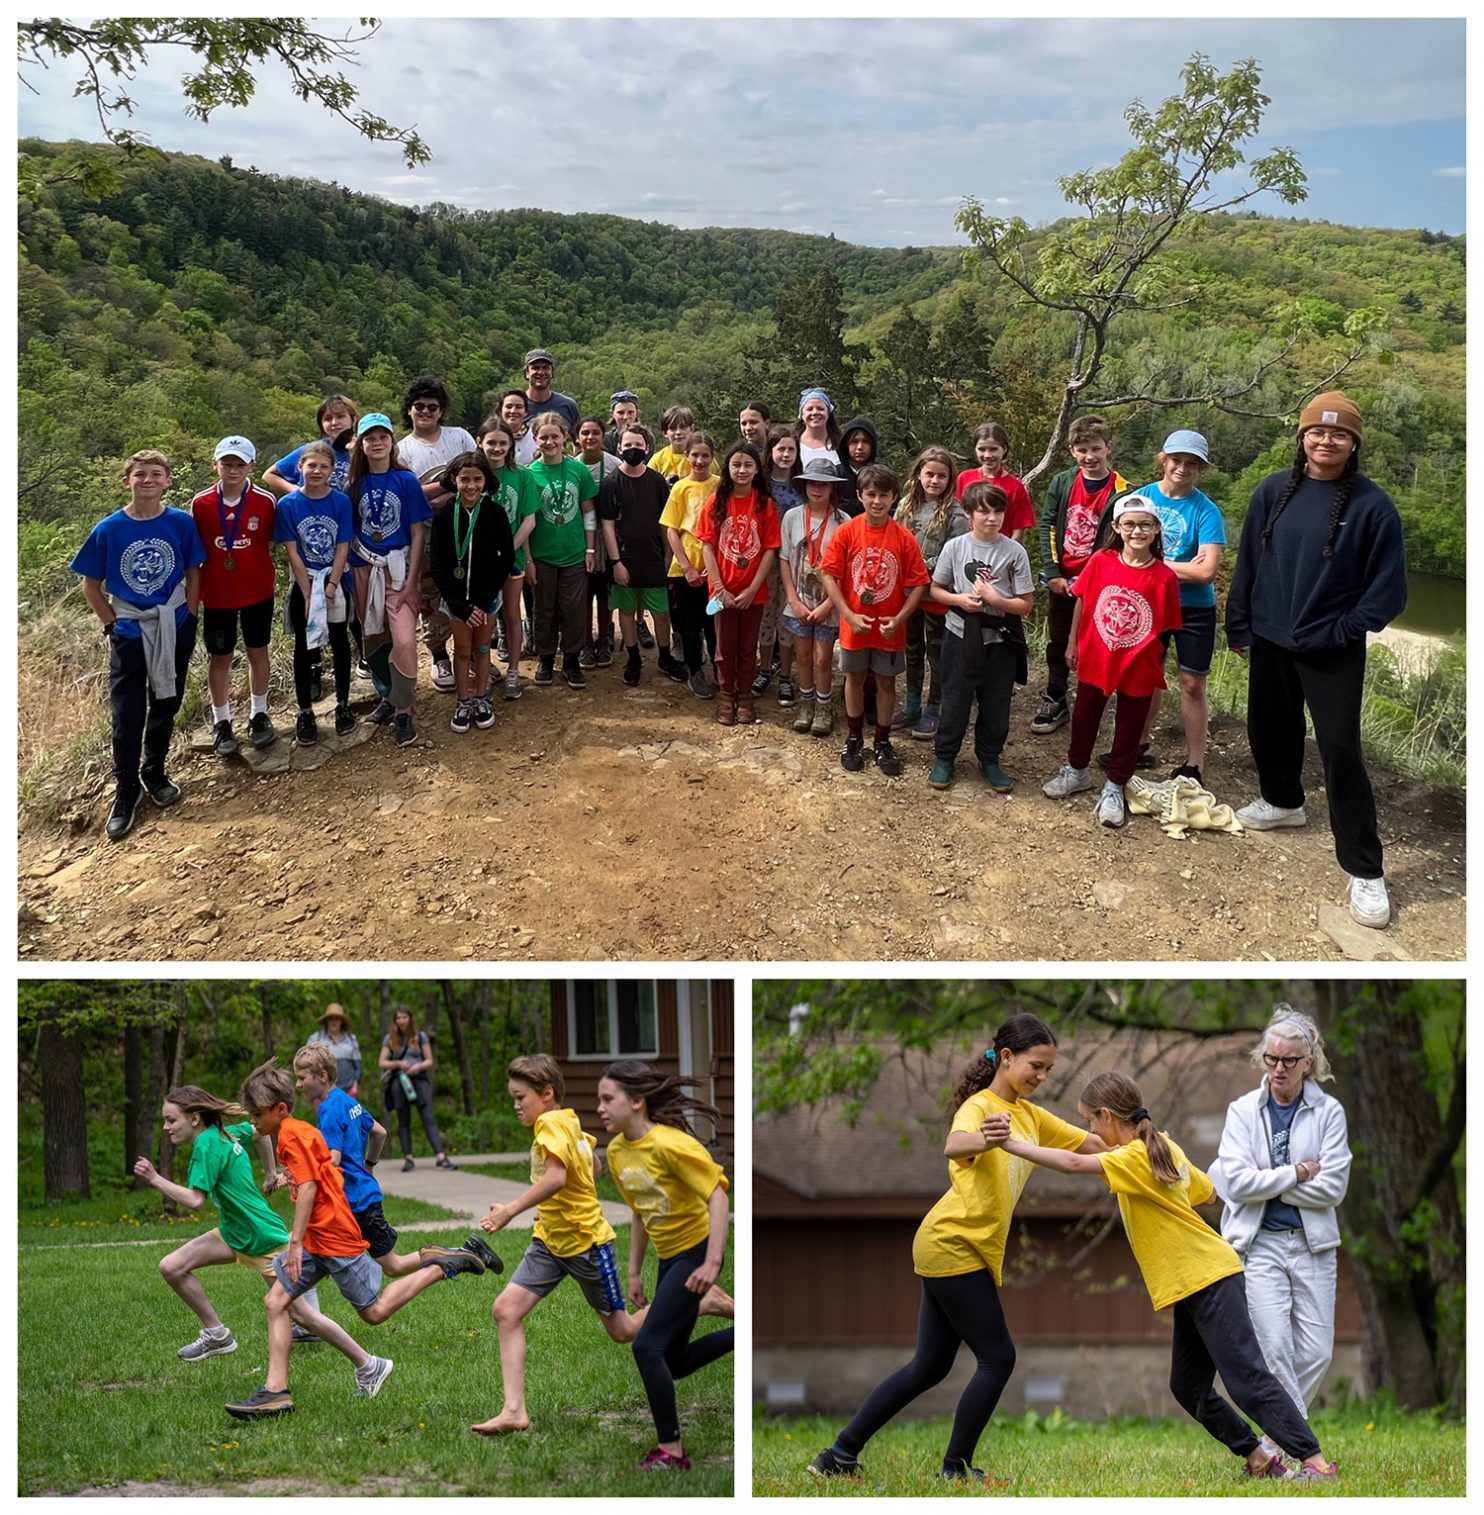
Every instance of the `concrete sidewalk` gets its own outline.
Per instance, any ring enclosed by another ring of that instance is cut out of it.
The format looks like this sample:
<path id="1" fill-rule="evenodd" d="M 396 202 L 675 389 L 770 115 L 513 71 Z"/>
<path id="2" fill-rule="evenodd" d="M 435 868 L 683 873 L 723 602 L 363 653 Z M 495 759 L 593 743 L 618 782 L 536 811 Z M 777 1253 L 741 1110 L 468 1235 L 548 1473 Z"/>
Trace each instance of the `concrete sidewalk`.
<path id="1" fill-rule="evenodd" d="M 375 1179 L 387 1196 L 411 1198 L 444 1207 L 468 1218 L 457 1222 L 406 1222 L 405 1230 L 468 1230 L 468 1222 L 484 1218 L 492 1204 L 509 1202 L 529 1188 L 529 1182 L 500 1179 L 463 1170 L 469 1164 L 516 1164 L 524 1167 L 529 1161 L 529 1150 L 517 1153 L 489 1154 L 460 1154 L 454 1158 L 458 1172 L 436 1168 L 433 1157 L 416 1158 L 417 1167 L 411 1172 L 401 1171 L 402 1159 L 394 1153 L 384 1156 L 375 1169 Z M 616 1227 L 631 1220 L 628 1207 L 620 1203 L 599 1200 L 606 1219 Z M 536 1210 L 532 1207 L 513 1220 L 507 1229 L 529 1229 L 535 1224 Z"/>

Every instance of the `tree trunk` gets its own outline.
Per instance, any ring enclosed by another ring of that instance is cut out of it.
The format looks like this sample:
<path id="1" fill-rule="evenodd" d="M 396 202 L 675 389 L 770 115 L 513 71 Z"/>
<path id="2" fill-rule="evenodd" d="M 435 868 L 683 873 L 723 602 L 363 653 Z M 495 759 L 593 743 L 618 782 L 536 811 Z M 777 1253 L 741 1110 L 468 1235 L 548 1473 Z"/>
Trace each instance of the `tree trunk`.
<path id="1" fill-rule="evenodd" d="M 472 1116 L 475 1112 L 472 1068 L 464 1029 L 451 981 L 440 980 L 445 1008 L 459 1066 L 464 1113 Z"/>
<path id="2" fill-rule="evenodd" d="M 172 1028 L 167 1062 L 169 1069 L 168 1088 L 175 1088 L 183 1083 L 188 1000 L 186 983 L 178 981 L 174 987 L 175 1019 Z M 176 1144 L 166 1136 L 162 1139 L 160 1172 L 166 1179 L 174 1181 L 174 1165 Z M 174 1202 L 166 1200 L 166 1213 L 177 1214 Z"/>
<path id="3" fill-rule="evenodd" d="M 87 1121 L 82 1046 L 78 1035 L 64 1033 L 53 1014 L 40 1025 L 38 1056 L 42 1087 L 44 1192 L 47 1200 L 59 1200 L 72 1194 L 90 1198 Z"/>
<path id="4" fill-rule="evenodd" d="M 487 978 L 481 982 L 480 995 L 480 1021 L 479 1026 L 480 1068 L 479 1087 L 482 1106 L 487 1109 L 491 1102 L 490 1073 L 492 999 L 492 986 Z"/>
<path id="5" fill-rule="evenodd" d="M 162 1021 L 150 1025 L 148 1036 L 148 1084 L 147 1109 L 158 1109 L 163 1101 L 168 1073 L 166 1041 L 166 1029 Z M 164 1174 L 173 1161 L 172 1144 L 161 1124 L 154 1153 L 154 1164 L 158 1172 Z M 165 1214 L 175 1214 L 178 1210 L 168 1198 L 162 1201 Z"/>
<path id="6" fill-rule="evenodd" d="M 263 1060 L 266 1061 L 274 1056 L 274 1043 L 272 1023 L 271 996 L 271 985 L 266 981 L 259 984 L 263 1054 Z"/>
<path id="7" fill-rule="evenodd" d="M 142 1036 L 137 1024 L 127 1024 L 123 1030 L 123 1049 L 124 1102 L 122 1116 L 124 1143 L 123 1163 L 125 1178 L 131 1179 L 135 1188 L 149 1187 L 144 1180 L 133 1176 L 133 1166 L 138 1157 L 148 1155 L 148 1114 L 143 1105 Z"/>
<path id="8" fill-rule="evenodd" d="M 390 981 L 382 980 L 379 984 L 379 1036 L 378 1041 L 389 1033 L 392 1017 Z"/>
<path id="9" fill-rule="evenodd" d="M 1347 1051 L 1336 1059 L 1335 1093 L 1345 1107 L 1355 1162 L 1341 1215 L 1354 1263 L 1365 1329 L 1365 1356 L 1370 1384 L 1390 1389 L 1401 1407 L 1419 1409 L 1442 1404 L 1461 1415 L 1464 1395 L 1463 1354 L 1464 1228 L 1452 1156 L 1462 1135 L 1464 1070 L 1461 1061 L 1456 1071 L 1455 1109 L 1439 1114 L 1437 1096 L 1430 1087 L 1418 1013 L 1397 1003 L 1408 985 L 1398 982 L 1319 981 L 1314 985 L 1324 1021 L 1339 1029 Z"/>

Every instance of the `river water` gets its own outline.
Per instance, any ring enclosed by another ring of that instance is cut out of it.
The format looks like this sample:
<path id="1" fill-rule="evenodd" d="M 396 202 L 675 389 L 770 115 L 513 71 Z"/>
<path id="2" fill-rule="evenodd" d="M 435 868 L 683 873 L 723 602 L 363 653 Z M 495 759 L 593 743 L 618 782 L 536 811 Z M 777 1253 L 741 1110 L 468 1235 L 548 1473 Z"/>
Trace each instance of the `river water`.
<path id="1" fill-rule="evenodd" d="M 1408 572 L 1408 602 L 1405 611 L 1393 624 L 1400 629 L 1442 641 L 1457 643 L 1463 641 L 1466 622 L 1466 580 L 1417 572 Z"/>

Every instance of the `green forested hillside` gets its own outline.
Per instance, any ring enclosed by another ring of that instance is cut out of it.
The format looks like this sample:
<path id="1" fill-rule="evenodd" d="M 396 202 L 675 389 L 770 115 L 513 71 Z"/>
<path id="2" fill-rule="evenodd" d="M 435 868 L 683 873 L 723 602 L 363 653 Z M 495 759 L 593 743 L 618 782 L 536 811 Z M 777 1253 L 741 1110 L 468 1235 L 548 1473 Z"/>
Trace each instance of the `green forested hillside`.
<path id="1" fill-rule="evenodd" d="M 825 380 L 840 406 L 872 415 L 892 462 L 935 440 L 966 450 L 974 424 L 994 416 L 1010 427 L 1022 469 L 1042 452 L 1053 388 L 1066 363 L 1064 330 L 963 269 L 954 249 L 872 249 L 772 230 L 681 230 L 611 217 L 402 208 L 331 185 L 281 179 L 198 158 L 121 160 L 118 190 L 96 204 L 66 184 L 21 207 L 19 465 L 23 598 L 39 609 L 68 583 L 64 565 L 89 522 L 119 501 L 118 461 L 139 446 L 162 445 L 177 461 L 179 494 L 208 479 L 210 443 L 229 431 L 251 435 L 264 462 L 312 433 L 314 408 L 325 389 L 347 389 L 363 408 L 391 408 L 413 374 L 440 373 L 455 396 L 455 421 L 476 424 L 493 394 L 518 380 L 521 352 L 540 341 L 558 353 L 558 386 L 596 410 L 620 384 L 639 391 L 647 417 L 683 398 L 719 433 L 730 434 L 740 400 L 758 397 L 786 415 L 802 383 Z M 1179 252 L 1199 299 L 1172 312 L 1131 317 L 1120 327 L 1104 393 L 1194 392 L 1207 374 L 1239 371 L 1275 349 L 1284 322 L 1299 317 L 1303 333 L 1292 355 L 1251 398 L 1251 411 L 1282 411 L 1308 376 L 1320 377 L 1348 313 L 1369 306 L 1384 312 L 1388 361 L 1370 358 L 1343 379 L 1367 415 L 1366 468 L 1399 498 L 1414 564 L 1462 573 L 1464 470 L 1464 239 L 1235 216 L 1218 220 Z M 1113 412 L 1123 472 L 1148 478 L 1157 444 L 1171 424 L 1200 425 L 1222 466 L 1206 486 L 1236 520 L 1256 478 L 1292 458 L 1291 433 L 1279 420 L 1134 404 Z M 46 158 L 59 148 L 26 140 L 22 154 Z"/>

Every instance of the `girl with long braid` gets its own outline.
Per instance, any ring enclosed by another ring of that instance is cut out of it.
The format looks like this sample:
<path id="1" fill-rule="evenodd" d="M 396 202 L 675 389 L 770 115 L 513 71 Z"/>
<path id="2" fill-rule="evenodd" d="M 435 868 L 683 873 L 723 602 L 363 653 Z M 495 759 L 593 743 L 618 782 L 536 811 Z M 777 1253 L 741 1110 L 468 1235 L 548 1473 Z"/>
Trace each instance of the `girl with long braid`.
<path id="1" fill-rule="evenodd" d="M 1247 1474 L 1256 1477 L 1334 1479 L 1336 1467 L 1325 1459 L 1303 1413 L 1265 1364 L 1249 1315 L 1242 1262 L 1235 1251 L 1194 1210 L 1215 1194 L 1210 1178 L 1192 1165 L 1174 1139 L 1157 1129 L 1134 1081 L 1119 1072 L 1097 1074 L 1083 1089 L 1078 1110 L 1103 1148 L 1096 1156 L 1035 1145 L 1010 1136 L 998 1140 L 1006 1154 L 1068 1174 L 1097 1174 L 1116 1196 L 1127 1236 L 1156 1310 L 1175 1307 L 1170 1387 L 1181 1407 L 1244 1462 Z M 1294 1475 L 1279 1455 L 1266 1450 L 1242 1415 L 1255 1420 L 1270 1439 L 1302 1465 Z M 1213 1389 L 1217 1371 L 1241 1414 Z"/>
<path id="2" fill-rule="evenodd" d="M 1298 450 L 1289 473 L 1272 473 L 1255 490 L 1244 524 L 1226 612 L 1227 644 L 1250 661 L 1247 725 L 1261 794 L 1236 814 L 1251 830 L 1302 826 L 1307 822 L 1302 774 L 1306 705 L 1314 723 L 1338 863 L 1350 875 L 1349 907 L 1358 923 L 1380 929 L 1390 922 L 1390 908 L 1373 794 L 1360 743 L 1367 632 L 1380 631 L 1406 607 L 1407 588 L 1402 526 L 1395 504 L 1382 489 L 1358 470 L 1364 422 L 1346 394 L 1336 391 L 1315 396 L 1300 414 Z"/>
<path id="3" fill-rule="evenodd" d="M 1002 1263 L 1013 1210 L 1029 1176 L 1028 1166 L 1008 1160 L 1002 1144 L 1012 1131 L 1039 1144 L 1031 1149 L 1057 1148 L 1079 1153 L 1104 1152 L 1104 1142 L 1029 1101 L 1050 1074 L 1058 1052 L 1055 1035 L 1040 1018 L 1025 1012 L 1011 1017 L 997 1030 L 992 1047 L 967 1069 L 952 1097 L 949 1133 L 943 1151 L 949 1162 L 950 1189 L 925 1217 L 913 1242 L 913 1266 L 922 1284 L 917 1343 L 914 1359 L 874 1388 L 848 1425 L 809 1467 L 818 1476 L 859 1476 L 858 1455 L 872 1435 L 950 1372 L 963 1341 L 976 1357 L 977 1368 L 960 1399 L 940 1472 L 945 1479 L 984 1481 L 985 1473 L 971 1466 L 975 1449 L 1015 1365 L 1015 1353 L 999 1298 Z"/>
<path id="4" fill-rule="evenodd" d="M 728 1236 L 728 1179 L 688 1127 L 693 1114 L 716 1120 L 717 1110 L 686 1091 L 697 1080 L 667 1075 L 643 1062 L 626 1060 L 607 1065 L 598 1086 L 598 1111 L 605 1128 L 614 1134 L 606 1153 L 609 1169 L 632 1214 L 627 1292 L 637 1313 L 646 1304 L 641 1272 L 646 1250 L 652 1241 L 660 1260 L 655 1293 L 631 1346 L 656 1426 L 657 1442 L 640 1465 L 645 1469 L 687 1471 L 691 1465 L 681 1445 L 675 1382 L 733 1350 L 734 1332 L 731 1326 L 690 1340 L 699 1313 L 733 1315 L 733 1301 L 717 1285 Z"/>

